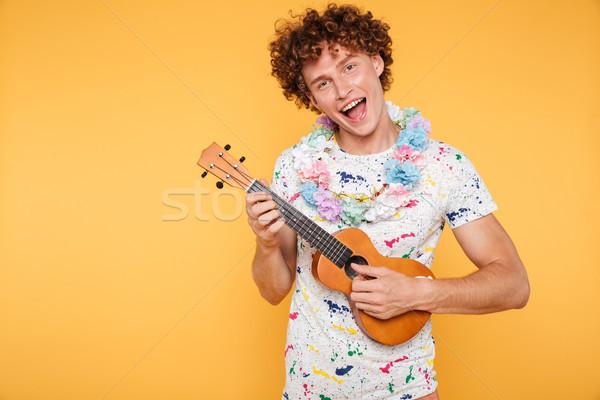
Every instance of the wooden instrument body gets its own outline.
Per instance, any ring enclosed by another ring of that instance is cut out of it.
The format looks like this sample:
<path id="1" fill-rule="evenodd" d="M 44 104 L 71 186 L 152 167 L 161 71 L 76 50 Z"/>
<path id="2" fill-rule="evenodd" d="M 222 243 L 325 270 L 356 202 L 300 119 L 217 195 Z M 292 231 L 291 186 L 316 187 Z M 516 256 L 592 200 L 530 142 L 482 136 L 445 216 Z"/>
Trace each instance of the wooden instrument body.
<path id="1" fill-rule="evenodd" d="M 317 251 L 312 264 L 312 273 L 316 280 L 331 289 L 343 292 L 347 297 L 355 319 L 361 330 L 375 340 L 385 344 L 392 345 L 405 342 L 417 334 L 429 319 L 431 314 L 425 311 L 411 311 L 389 319 L 385 320 L 375 318 L 356 308 L 350 297 L 352 290 L 352 280 L 346 273 L 344 269 L 337 266 Z M 333 236 L 352 250 L 354 254 L 362 257 L 366 260 L 368 265 L 377 266 L 383 266 L 411 277 L 421 276 L 434 278 L 433 273 L 425 266 L 417 261 L 406 258 L 387 257 L 380 254 L 372 243 L 369 237 L 362 230 L 355 228 L 350 228 L 337 232 Z"/>

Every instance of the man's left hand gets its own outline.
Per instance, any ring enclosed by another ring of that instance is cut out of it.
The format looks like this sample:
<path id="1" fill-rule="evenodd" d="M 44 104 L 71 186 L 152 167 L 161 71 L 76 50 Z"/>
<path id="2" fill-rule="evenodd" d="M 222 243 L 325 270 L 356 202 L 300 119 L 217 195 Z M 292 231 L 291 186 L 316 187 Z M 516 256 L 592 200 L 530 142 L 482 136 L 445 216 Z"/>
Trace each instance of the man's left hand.
<path id="1" fill-rule="evenodd" d="M 373 317 L 384 320 L 391 318 L 409 311 L 419 309 L 420 298 L 425 291 L 423 285 L 427 285 L 429 280 L 411 277 L 385 267 L 361 265 L 353 263 L 352 268 L 360 274 L 353 279 L 350 298 L 360 310 Z"/>

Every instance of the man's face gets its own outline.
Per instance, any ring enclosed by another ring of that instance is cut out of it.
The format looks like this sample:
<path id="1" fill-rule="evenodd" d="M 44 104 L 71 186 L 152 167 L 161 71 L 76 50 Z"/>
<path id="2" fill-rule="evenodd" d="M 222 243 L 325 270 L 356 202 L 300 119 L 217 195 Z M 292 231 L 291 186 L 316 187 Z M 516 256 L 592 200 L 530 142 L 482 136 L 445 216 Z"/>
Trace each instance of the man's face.
<path id="1" fill-rule="evenodd" d="M 340 126 L 340 133 L 347 133 L 357 136 L 365 137 L 371 134 L 377 129 L 381 117 L 385 111 L 383 93 L 379 79 L 384 67 L 383 61 L 379 55 L 372 56 L 362 52 L 354 52 L 337 44 L 333 46 L 333 51 L 328 50 L 328 43 L 323 43 L 320 58 L 304 65 L 301 72 L 310 90 L 307 94 L 313 105 L 322 111 Z"/>

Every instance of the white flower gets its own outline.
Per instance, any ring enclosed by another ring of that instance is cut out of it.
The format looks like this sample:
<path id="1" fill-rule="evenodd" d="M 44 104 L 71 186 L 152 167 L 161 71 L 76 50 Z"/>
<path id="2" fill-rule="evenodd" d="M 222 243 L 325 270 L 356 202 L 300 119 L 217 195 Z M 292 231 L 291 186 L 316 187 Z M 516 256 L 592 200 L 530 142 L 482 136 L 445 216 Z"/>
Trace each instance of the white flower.
<path id="1" fill-rule="evenodd" d="M 376 220 L 386 219 L 395 214 L 397 208 L 396 204 L 389 204 L 394 202 L 381 201 L 379 197 L 376 201 L 371 203 L 371 207 L 365 212 L 364 216 L 368 221 L 372 222 Z"/>
<path id="2" fill-rule="evenodd" d="M 364 215 L 367 220 L 371 222 L 378 220 L 384 219 L 388 218 L 392 216 L 401 208 L 405 206 L 408 202 L 404 200 L 403 196 L 399 196 L 395 194 L 388 195 L 384 194 L 378 196 L 376 201 L 371 203 L 371 207 L 366 211 Z"/>
<path id="3" fill-rule="evenodd" d="M 377 198 L 378 202 L 383 204 L 387 207 L 397 209 L 404 206 L 404 201 L 397 196 L 395 195 L 388 195 L 382 194 L 384 195 L 381 195 Z"/>
<path id="4" fill-rule="evenodd" d="M 310 168 L 317 160 L 321 159 L 325 161 L 329 164 L 329 156 L 324 150 L 331 148 L 331 143 L 326 140 L 323 136 L 318 137 L 311 142 L 316 146 L 311 148 L 308 144 L 309 136 L 301 137 L 301 142 L 296 147 L 292 149 L 292 155 L 294 159 L 294 168 L 299 171 Z"/>
<path id="5" fill-rule="evenodd" d="M 406 115 L 404 111 L 399 108 L 399 106 L 395 105 L 390 101 L 386 101 L 385 103 L 387 108 L 388 113 L 392 121 L 399 122 L 399 121 L 403 121 L 406 117 Z"/>
<path id="6" fill-rule="evenodd" d="M 302 142 L 292 149 L 292 155 L 294 159 L 294 168 L 299 171 L 305 169 L 312 167 L 313 161 L 314 152 L 304 141 L 304 137 Z"/>

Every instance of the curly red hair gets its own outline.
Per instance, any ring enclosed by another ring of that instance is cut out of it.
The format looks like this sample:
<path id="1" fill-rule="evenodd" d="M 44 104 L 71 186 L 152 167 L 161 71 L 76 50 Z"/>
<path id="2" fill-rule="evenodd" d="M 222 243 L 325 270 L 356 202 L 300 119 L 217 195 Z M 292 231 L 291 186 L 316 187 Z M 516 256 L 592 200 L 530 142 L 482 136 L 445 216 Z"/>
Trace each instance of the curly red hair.
<path id="1" fill-rule="evenodd" d="M 292 15 L 292 20 L 278 20 L 275 25 L 276 37 L 269 45 L 271 57 L 272 74 L 278 81 L 283 90 L 284 96 L 289 100 L 294 100 L 298 108 L 304 107 L 313 111 L 320 113 L 312 104 L 306 94 L 309 90 L 304 80 L 301 72 L 302 66 L 306 63 L 317 59 L 320 55 L 323 41 L 328 42 L 330 51 L 335 43 L 354 51 L 361 51 L 371 55 L 379 53 L 384 62 L 384 69 L 379 78 L 384 92 L 390 88 L 392 81 L 390 66 L 393 62 L 391 45 L 392 41 L 388 33 L 389 25 L 377 19 L 368 11 L 364 13 L 354 5 L 343 5 L 329 4 L 322 14 L 315 10 L 307 8 L 305 14 L 296 16 Z"/>

